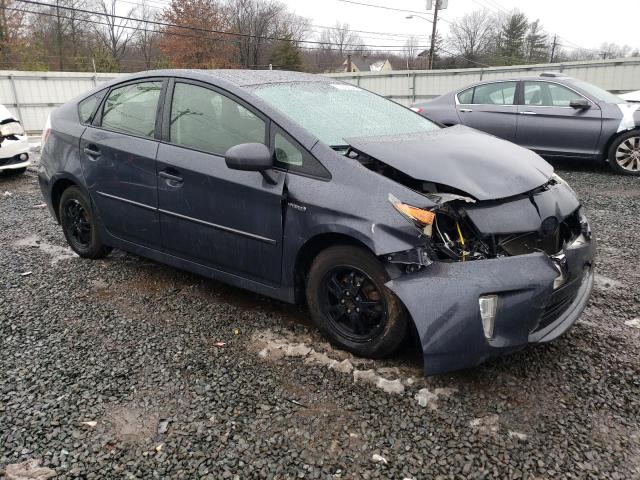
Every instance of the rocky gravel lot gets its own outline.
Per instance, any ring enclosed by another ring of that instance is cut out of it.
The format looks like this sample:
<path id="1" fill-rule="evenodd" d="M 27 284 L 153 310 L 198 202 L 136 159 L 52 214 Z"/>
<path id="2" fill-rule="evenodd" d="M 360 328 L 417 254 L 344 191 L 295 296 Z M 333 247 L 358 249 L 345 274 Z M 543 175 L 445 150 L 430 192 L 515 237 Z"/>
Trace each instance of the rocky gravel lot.
<path id="1" fill-rule="evenodd" d="M 640 478 L 640 221 L 640 179 L 615 176 L 604 168 L 559 164 L 558 169 L 584 200 L 598 241 L 598 280 L 590 305 L 574 330 L 553 344 L 533 347 L 467 371 L 426 379 L 421 374 L 419 353 L 409 341 L 401 357 L 377 362 L 355 359 L 326 345 L 318 336 L 303 308 L 284 304 L 117 251 L 101 262 L 79 259 L 68 250 L 61 231 L 43 204 L 33 170 L 20 177 L 0 176 L 0 476 L 13 476 L 11 465 L 28 460 L 40 460 L 44 475 L 59 478 L 378 478 L 409 479 L 436 478 Z"/>

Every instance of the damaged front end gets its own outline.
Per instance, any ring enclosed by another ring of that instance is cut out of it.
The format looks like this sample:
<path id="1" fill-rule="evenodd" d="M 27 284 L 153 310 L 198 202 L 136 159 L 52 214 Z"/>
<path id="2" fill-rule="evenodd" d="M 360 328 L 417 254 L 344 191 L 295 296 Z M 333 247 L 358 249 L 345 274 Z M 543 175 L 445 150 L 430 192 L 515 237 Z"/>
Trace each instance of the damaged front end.
<path id="1" fill-rule="evenodd" d="M 422 244 L 411 250 L 386 254 L 381 257 L 389 267 L 393 279 L 386 285 L 404 302 L 413 320 L 422 343 L 425 373 L 434 374 L 475 366 L 492 356 L 517 350 L 528 344 L 553 340 L 571 327 L 585 307 L 593 284 L 593 266 L 595 247 L 588 221 L 573 190 L 558 175 L 550 175 L 545 183 L 526 192 L 502 198 L 481 200 L 453 187 L 417 180 L 356 150 L 350 150 L 347 155 L 362 162 L 365 166 L 397 181 L 428 198 L 436 207 L 427 209 L 405 204 L 391 194 L 389 200 L 396 210 L 415 226 Z"/>

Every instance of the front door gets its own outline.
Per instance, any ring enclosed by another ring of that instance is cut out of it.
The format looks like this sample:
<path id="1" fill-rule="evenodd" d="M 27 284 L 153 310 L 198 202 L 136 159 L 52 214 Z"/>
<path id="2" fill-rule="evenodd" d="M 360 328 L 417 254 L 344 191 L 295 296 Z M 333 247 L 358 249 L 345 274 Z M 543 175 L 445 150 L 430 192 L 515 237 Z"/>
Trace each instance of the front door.
<path id="1" fill-rule="evenodd" d="M 268 283 L 279 283 L 281 272 L 282 242 L 282 198 L 284 186 L 284 174 L 273 176 L 277 179 L 274 184 L 257 172 L 232 170 L 225 165 L 224 154 L 228 148 L 241 143 L 268 143 L 267 120 L 236 99 L 203 84 L 176 80 L 168 96 L 163 129 L 167 142 L 160 145 L 157 156 L 158 196 L 163 248 L 169 253 L 208 266 Z"/>
<path id="2" fill-rule="evenodd" d="M 80 140 L 80 153 L 83 173 L 92 198 L 96 205 L 104 226 L 113 235 L 124 240 L 153 248 L 160 248 L 160 242 L 155 159 L 159 143 L 155 138 L 156 117 L 163 81 L 154 79 L 135 82 L 112 88 L 108 94 L 101 111 L 97 114 L 93 125 L 87 127 Z"/>
<path id="3" fill-rule="evenodd" d="M 570 106 L 571 101 L 575 99 L 585 99 L 581 95 L 561 84 L 543 81 L 524 81 L 522 105 L 518 107 L 519 115 L 517 137 L 516 143 L 539 153 L 549 155 L 568 155 L 589 156 L 595 154 L 601 131 L 601 110 L 595 103 L 589 102 L 590 107 L 586 109 L 577 109 Z"/>
<path id="4" fill-rule="evenodd" d="M 478 85 L 458 94 L 458 101 L 456 106 L 461 123 L 510 141 L 514 141 L 516 136 L 516 128 L 518 120 L 517 107 L 514 102 L 515 98 L 517 81 L 506 81 Z"/>

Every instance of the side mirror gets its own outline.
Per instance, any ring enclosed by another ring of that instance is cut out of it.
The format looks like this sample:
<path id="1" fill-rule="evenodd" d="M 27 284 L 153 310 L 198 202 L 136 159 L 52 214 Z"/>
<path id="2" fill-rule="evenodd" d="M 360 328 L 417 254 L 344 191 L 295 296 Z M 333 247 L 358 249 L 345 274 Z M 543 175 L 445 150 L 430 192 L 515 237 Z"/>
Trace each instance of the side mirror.
<path id="1" fill-rule="evenodd" d="M 234 146 L 228 149 L 225 154 L 225 161 L 228 168 L 237 170 L 250 171 L 258 171 L 262 172 L 273 167 L 273 160 L 272 155 L 268 147 L 263 144 L 257 143 L 246 143 Z"/>
<path id="2" fill-rule="evenodd" d="M 570 107 L 574 108 L 575 109 L 589 109 L 591 106 L 587 99 L 581 98 L 577 98 L 579 99 L 574 99 L 570 101 Z"/>

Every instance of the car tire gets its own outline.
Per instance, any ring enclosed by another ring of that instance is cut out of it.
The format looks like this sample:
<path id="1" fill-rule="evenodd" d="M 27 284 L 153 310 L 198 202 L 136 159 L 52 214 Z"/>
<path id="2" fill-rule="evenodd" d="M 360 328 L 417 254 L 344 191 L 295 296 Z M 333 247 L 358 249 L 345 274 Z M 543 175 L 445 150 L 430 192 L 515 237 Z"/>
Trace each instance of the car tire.
<path id="1" fill-rule="evenodd" d="M 79 187 L 71 186 L 62 193 L 59 204 L 58 213 L 65 237 L 70 247 L 81 257 L 95 259 L 102 258 L 109 254 L 112 248 L 103 244 L 100 235 L 99 228 L 91 203 L 89 199 Z"/>
<path id="2" fill-rule="evenodd" d="M 608 158 L 610 167 L 617 173 L 625 175 L 640 176 L 640 130 L 635 129 L 618 136 L 612 143 L 608 152 Z"/>
<path id="3" fill-rule="evenodd" d="M 389 356 L 397 350 L 405 337 L 408 325 L 408 313 L 399 299 L 384 284 L 389 280 L 389 276 L 378 259 L 364 248 L 344 245 L 331 247 L 323 251 L 314 259 L 308 274 L 306 286 L 306 295 L 308 306 L 314 322 L 322 333 L 333 345 L 365 358 L 381 358 Z"/>

